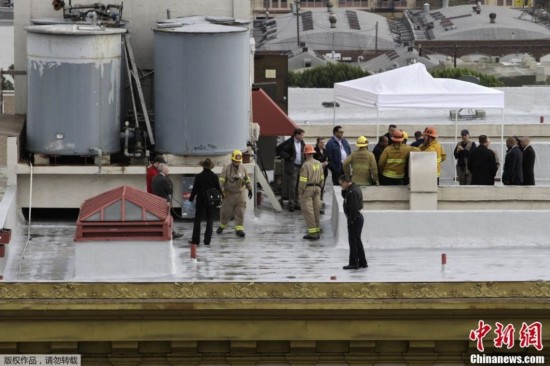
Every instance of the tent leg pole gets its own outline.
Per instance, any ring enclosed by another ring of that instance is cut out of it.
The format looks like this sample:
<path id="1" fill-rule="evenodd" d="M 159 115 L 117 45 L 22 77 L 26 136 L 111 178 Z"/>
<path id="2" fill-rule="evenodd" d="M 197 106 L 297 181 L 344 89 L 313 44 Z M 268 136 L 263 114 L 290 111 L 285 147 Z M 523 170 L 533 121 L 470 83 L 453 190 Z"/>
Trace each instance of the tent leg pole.
<path id="1" fill-rule="evenodd" d="M 334 96 L 333 101 L 333 127 L 335 126 L 336 112 L 336 100 Z"/>
<path id="2" fill-rule="evenodd" d="M 504 111 L 502 108 L 501 113 L 501 156 L 500 160 L 502 165 L 501 165 L 503 168 L 504 160 L 504 144 L 505 146 L 504 139 Z"/>
<path id="3" fill-rule="evenodd" d="M 378 143 L 378 140 L 380 136 L 379 129 L 379 111 L 377 108 L 377 116 L 376 133 L 376 143 Z"/>
<path id="4" fill-rule="evenodd" d="M 457 128 L 458 122 L 458 109 L 456 109 L 455 120 L 455 147 L 458 143 L 458 126 Z M 456 168 L 455 166 L 455 168 L 454 181 L 457 182 L 458 180 L 458 174 Z"/>

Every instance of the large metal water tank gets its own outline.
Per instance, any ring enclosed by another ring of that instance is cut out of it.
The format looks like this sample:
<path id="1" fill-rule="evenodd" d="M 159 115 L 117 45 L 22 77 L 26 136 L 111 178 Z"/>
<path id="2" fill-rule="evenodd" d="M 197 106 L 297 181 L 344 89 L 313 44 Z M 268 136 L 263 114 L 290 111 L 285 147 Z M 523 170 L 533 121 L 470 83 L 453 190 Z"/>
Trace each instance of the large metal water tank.
<path id="1" fill-rule="evenodd" d="M 124 29 L 109 28 L 87 25 L 69 24 L 65 25 L 44 25 L 27 27 L 27 73 L 28 77 L 27 138 L 27 147 L 30 151 L 50 155 L 96 155 L 100 153 L 112 153 L 120 150 L 121 76 L 121 42 Z"/>
<path id="2" fill-rule="evenodd" d="M 248 138 L 249 112 L 250 105 L 249 70 L 249 30 L 242 27 L 201 23 L 172 28 L 155 28 L 154 44 L 155 48 L 155 135 L 157 151 L 179 155 L 222 155 L 237 149 L 245 149 Z"/>

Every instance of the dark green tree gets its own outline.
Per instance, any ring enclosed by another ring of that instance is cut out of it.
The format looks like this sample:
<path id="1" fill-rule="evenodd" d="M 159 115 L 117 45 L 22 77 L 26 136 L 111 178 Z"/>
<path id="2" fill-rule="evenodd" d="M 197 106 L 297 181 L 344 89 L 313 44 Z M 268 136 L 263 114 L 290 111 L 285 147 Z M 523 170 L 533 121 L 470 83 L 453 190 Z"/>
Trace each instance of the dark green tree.
<path id="1" fill-rule="evenodd" d="M 3 79 L 2 86 L 2 90 L 14 90 L 14 86 L 12 81 L 6 78 L 8 77 L 4 76 Z M 14 70 L 14 64 L 10 65 L 8 69 L 10 70 Z"/>
<path id="2" fill-rule="evenodd" d="M 468 75 L 478 77 L 480 80 L 480 85 L 488 87 L 500 87 L 505 85 L 501 80 L 494 76 L 485 74 L 480 72 L 465 68 L 447 68 L 445 69 L 439 69 L 431 71 L 432 76 L 436 78 L 443 78 L 458 79 L 462 76 Z"/>
<path id="3" fill-rule="evenodd" d="M 368 76 L 369 72 L 363 71 L 360 67 L 344 63 L 328 63 L 325 65 L 311 68 L 302 72 L 289 72 L 289 86 L 293 87 L 312 88 L 333 88 L 334 83 L 346 81 Z"/>

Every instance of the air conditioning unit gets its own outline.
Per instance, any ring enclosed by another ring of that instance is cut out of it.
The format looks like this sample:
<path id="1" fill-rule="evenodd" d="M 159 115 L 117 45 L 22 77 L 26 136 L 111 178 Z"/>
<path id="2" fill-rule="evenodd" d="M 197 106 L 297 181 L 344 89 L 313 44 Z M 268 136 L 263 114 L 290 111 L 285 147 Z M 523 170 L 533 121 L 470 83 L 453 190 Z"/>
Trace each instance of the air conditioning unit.
<path id="1" fill-rule="evenodd" d="M 475 112 L 476 118 L 481 119 L 485 119 L 486 117 L 486 112 L 483 110 L 476 110 Z"/>

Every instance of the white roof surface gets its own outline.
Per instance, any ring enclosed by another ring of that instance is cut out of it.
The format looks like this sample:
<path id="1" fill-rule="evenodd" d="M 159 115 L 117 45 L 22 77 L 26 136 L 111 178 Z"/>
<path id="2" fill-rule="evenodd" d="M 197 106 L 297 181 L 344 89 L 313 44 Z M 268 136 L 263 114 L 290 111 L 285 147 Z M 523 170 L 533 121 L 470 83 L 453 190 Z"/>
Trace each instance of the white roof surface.
<path id="1" fill-rule="evenodd" d="M 394 48 L 393 36 L 385 17 L 364 11 L 356 11 L 361 30 L 351 29 L 344 9 L 334 9 L 334 13 L 337 20 L 335 28 L 330 28 L 327 10 L 323 9 L 308 9 L 301 12 L 311 11 L 312 15 L 313 29 L 304 31 L 300 20 L 300 42 L 305 42 L 307 47 L 317 50 L 374 50 L 376 43 L 376 36 L 375 27 L 378 22 L 378 40 L 377 47 L 382 50 Z M 297 47 L 297 38 L 296 15 L 289 13 L 275 18 L 277 24 L 276 31 L 276 38 L 267 41 L 257 50 L 268 51 L 280 51 L 291 50 Z"/>
<path id="2" fill-rule="evenodd" d="M 433 32 L 436 40 L 512 40 L 545 39 L 550 38 L 550 30 L 543 25 L 532 21 L 529 15 L 522 16 L 522 11 L 519 9 L 514 9 L 502 6 L 497 6 L 481 5 L 481 14 L 476 14 L 471 7 L 475 5 L 470 4 L 437 9 L 433 9 L 430 13 L 429 20 L 434 22 Z M 446 23 L 441 24 L 441 20 L 433 17 L 436 12 L 440 13 L 452 22 L 453 27 L 444 26 Z M 490 23 L 489 13 L 496 13 L 495 23 Z"/>

